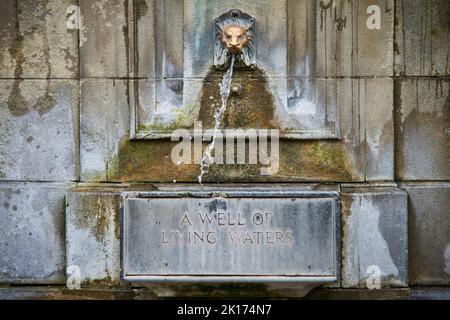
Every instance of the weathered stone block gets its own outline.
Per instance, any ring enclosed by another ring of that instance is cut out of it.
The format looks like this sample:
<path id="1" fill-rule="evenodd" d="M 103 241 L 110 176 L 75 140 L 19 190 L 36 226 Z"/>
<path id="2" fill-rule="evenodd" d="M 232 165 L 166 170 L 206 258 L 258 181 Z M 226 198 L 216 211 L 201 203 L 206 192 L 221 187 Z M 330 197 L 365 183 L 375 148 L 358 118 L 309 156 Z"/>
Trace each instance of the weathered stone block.
<path id="1" fill-rule="evenodd" d="M 129 138 L 129 107 L 127 99 L 128 89 L 126 81 L 118 80 L 83 80 L 81 86 L 81 97 L 80 128 L 81 142 L 80 147 L 81 179 L 84 181 L 109 181 L 117 169 L 117 156 L 119 152 L 120 144 Z M 97 94 L 102 91 L 101 95 Z"/>
<path id="2" fill-rule="evenodd" d="M 394 180 L 394 135 L 393 106 L 394 99 L 393 90 L 394 88 L 392 79 L 388 78 L 376 78 L 374 79 L 357 80 L 360 82 L 360 88 L 358 94 L 362 102 L 360 108 L 364 108 L 363 115 L 364 119 L 366 154 L 366 180 L 371 181 Z"/>
<path id="3" fill-rule="evenodd" d="M 354 35 L 357 40 L 354 50 L 354 60 L 353 75 L 364 76 L 392 76 L 394 62 L 393 58 L 394 46 L 394 20 L 395 0 L 359 0 L 350 2 L 356 7 L 353 12 L 352 19 L 355 19 L 353 26 L 355 28 Z M 376 11 L 368 7 L 375 5 L 380 9 L 380 29 L 371 29 L 367 26 L 370 25 L 370 16 L 376 18 Z M 349 1 L 341 0 L 344 3 Z"/>
<path id="4" fill-rule="evenodd" d="M 83 286 L 113 286 L 119 284 L 120 278 L 120 187 L 113 187 L 103 186 L 101 187 L 78 187 L 68 192 L 67 199 L 66 219 L 67 269 L 68 278 L 71 284 L 79 283 Z"/>
<path id="5" fill-rule="evenodd" d="M 395 88 L 396 92 L 396 143 L 397 177 L 403 180 L 450 180 L 450 159 L 449 155 L 450 145 L 450 79 L 408 79 L 406 80 L 396 80 Z"/>
<path id="6" fill-rule="evenodd" d="M 450 9 L 448 5 L 448 0 L 396 0 L 396 19 L 395 36 L 396 40 L 395 61 L 395 71 L 397 75 L 414 76 L 446 76 L 450 75 L 450 59 L 449 50 L 450 36 L 448 24 L 450 13 Z"/>
<path id="7" fill-rule="evenodd" d="M 450 183 L 418 183 L 416 184 L 407 184 L 400 186 L 406 190 L 409 196 L 409 206 L 410 254 L 410 279 L 411 285 L 450 285 Z"/>
<path id="8" fill-rule="evenodd" d="M 62 181 L 74 180 L 78 179 L 78 111 L 79 97 L 78 82 L 74 80 L 0 80 L 0 180 Z"/>
<path id="9" fill-rule="evenodd" d="M 394 4 L 393 0 L 374 1 L 368 0 L 351 1 L 341 0 L 316 1 L 316 53 L 316 76 L 389 76 L 393 74 Z M 367 13 L 369 6 L 375 4 L 380 8 L 380 29 L 369 29 L 366 24 L 370 14 Z"/>
<path id="10" fill-rule="evenodd" d="M 56 284 L 65 283 L 65 250 L 64 227 L 64 214 L 65 206 L 64 197 L 67 186 L 62 184 L 16 183 L 0 183 L 0 283 L 7 284 Z"/>
<path id="11" fill-rule="evenodd" d="M 337 193 L 302 193 L 293 188 L 283 188 L 274 190 L 255 187 L 247 188 L 234 187 L 232 192 L 222 188 L 201 193 L 201 187 L 191 188 L 195 194 L 190 197 L 178 198 L 189 192 L 187 188 L 176 191 L 163 191 L 159 194 L 145 193 L 126 195 L 124 199 L 123 232 L 123 272 L 125 279 L 136 280 L 181 282 L 178 277 L 184 277 L 186 282 L 207 282 L 221 277 L 224 281 L 245 283 L 246 281 L 269 282 L 271 277 L 282 278 L 286 281 L 307 283 L 312 282 L 311 277 L 320 282 L 337 281 L 338 219 Z M 198 198 L 198 194 L 204 197 L 217 192 L 225 197 Z M 191 276 L 203 276 L 195 278 Z"/>
<path id="12" fill-rule="evenodd" d="M 109 1 L 97 0 L 80 0 L 81 17 L 80 36 L 80 59 L 81 77 L 127 77 L 129 74 L 129 49 L 130 41 L 128 37 L 128 0 L 113 0 Z"/>
<path id="13" fill-rule="evenodd" d="M 75 78 L 79 76 L 78 64 L 78 30 L 69 26 L 67 22 L 68 14 L 72 13 L 78 1 L 74 0 L 49 0 L 45 1 L 25 0 L 3 0 L 0 4 L 0 78 Z"/>
<path id="14" fill-rule="evenodd" d="M 367 188 L 343 188 L 342 193 L 342 253 L 343 257 L 342 264 L 342 287 L 347 288 L 370 288 L 403 287 L 408 285 L 408 239 L 407 206 L 407 196 L 405 192 L 396 188 Z"/>

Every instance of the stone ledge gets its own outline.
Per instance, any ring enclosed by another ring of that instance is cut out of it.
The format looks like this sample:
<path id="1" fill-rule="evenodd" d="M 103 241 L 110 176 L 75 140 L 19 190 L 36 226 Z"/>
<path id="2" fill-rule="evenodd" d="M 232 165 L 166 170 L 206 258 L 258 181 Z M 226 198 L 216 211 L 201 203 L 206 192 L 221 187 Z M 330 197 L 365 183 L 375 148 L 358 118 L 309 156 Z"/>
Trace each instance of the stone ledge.
<path id="1" fill-rule="evenodd" d="M 411 292 L 410 288 L 392 289 L 370 290 L 346 289 L 324 289 L 320 288 L 313 291 L 307 296 L 306 295 L 305 300 L 409 300 Z"/>
<path id="2" fill-rule="evenodd" d="M 68 290 L 67 288 L 58 286 L 52 287 L 0 287 L 0 299 L 3 300 L 163 300 L 155 295 L 152 291 L 144 289 L 132 289 L 96 290 L 92 289 L 86 290 Z M 370 290 L 342 289 L 324 289 L 320 288 L 311 292 L 304 300 L 406 300 L 411 299 L 438 298 L 449 299 L 450 288 L 445 287 L 437 289 L 433 288 L 408 289 L 410 288 L 396 289 Z M 208 297 L 214 299 L 214 295 Z"/>

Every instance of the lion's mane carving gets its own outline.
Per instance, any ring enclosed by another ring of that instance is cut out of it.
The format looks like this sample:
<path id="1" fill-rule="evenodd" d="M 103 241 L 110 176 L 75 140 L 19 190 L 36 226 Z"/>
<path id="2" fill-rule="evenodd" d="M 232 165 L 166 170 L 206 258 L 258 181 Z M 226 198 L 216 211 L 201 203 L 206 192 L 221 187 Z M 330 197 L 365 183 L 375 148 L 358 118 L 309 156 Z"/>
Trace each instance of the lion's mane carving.
<path id="1" fill-rule="evenodd" d="M 255 52 L 255 19 L 239 10 L 235 9 L 221 15 L 217 20 L 216 18 L 215 48 L 214 65 L 217 67 L 226 64 L 231 54 L 235 54 L 239 55 L 241 59 L 246 66 L 256 65 Z"/>

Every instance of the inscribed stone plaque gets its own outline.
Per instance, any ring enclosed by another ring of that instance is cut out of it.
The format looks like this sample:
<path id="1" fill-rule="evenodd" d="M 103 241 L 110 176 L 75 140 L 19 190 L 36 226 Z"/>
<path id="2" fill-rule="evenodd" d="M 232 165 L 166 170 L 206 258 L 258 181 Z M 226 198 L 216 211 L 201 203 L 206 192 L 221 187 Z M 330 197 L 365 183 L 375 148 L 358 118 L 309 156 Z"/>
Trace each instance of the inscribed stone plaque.
<path id="1" fill-rule="evenodd" d="M 299 277 L 336 278 L 336 198 L 331 196 L 314 198 L 300 197 L 272 198 L 259 196 L 254 197 L 216 198 L 148 197 L 124 197 L 123 233 L 123 271 L 125 279 L 133 279 L 176 276 L 245 277 L 263 276 L 268 277 L 292 277 L 293 282 Z"/>

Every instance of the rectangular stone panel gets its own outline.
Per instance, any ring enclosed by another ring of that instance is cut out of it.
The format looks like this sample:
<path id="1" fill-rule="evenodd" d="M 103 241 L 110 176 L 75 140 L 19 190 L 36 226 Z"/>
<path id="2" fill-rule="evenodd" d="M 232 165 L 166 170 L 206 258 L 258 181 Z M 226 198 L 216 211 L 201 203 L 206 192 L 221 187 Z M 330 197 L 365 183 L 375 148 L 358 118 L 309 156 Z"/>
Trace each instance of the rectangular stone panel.
<path id="1" fill-rule="evenodd" d="M 394 97 L 393 93 L 394 87 L 393 79 L 388 78 L 376 78 L 372 79 L 360 79 L 356 80 L 359 84 L 358 93 L 353 93 L 360 98 L 360 108 L 364 108 L 363 112 L 366 148 L 366 181 L 374 181 L 393 180 L 394 176 L 394 123 L 393 119 Z"/>
<path id="2" fill-rule="evenodd" d="M 395 85 L 396 96 L 395 111 L 396 137 L 396 174 L 399 179 L 406 181 L 413 181 L 450 180 L 450 159 L 449 155 L 450 143 L 450 79 L 444 78 L 442 79 L 397 79 Z"/>
<path id="3" fill-rule="evenodd" d="M 342 287 L 364 289 L 394 287 L 406 287 L 408 283 L 408 227 L 407 196 L 403 190 L 391 187 L 371 187 L 366 184 L 359 187 L 343 187 L 342 192 Z"/>
<path id="4" fill-rule="evenodd" d="M 108 181 L 115 172 L 117 164 L 117 157 L 120 148 L 120 144 L 128 138 L 129 120 L 129 108 L 127 100 L 128 85 L 126 80 L 92 79 L 88 79 L 81 82 L 80 91 L 81 96 L 80 111 L 80 155 L 81 177 L 81 181 Z"/>
<path id="5" fill-rule="evenodd" d="M 392 76 L 393 72 L 394 29 L 394 0 L 382 0 L 378 1 L 368 0 L 349 1 L 345 0 L 315 0 L 316 10 L 316 34 L 310 34 L 316 37 L 316 62 L 315 75 L 336 77 L 345 76 Z M 379 28 L 368 28 L 368 22 L 373 16 L 374 4 L 379 12 Z"/>
<path id="6" fill-rule="evenodd" d="M 450 8 L 448 0 L 396 0 L 396 16 L 395 37 L 396 41 L 395 60 L 395 70 L 397 75 L 414 76 L 446 76 L 450 75 L 450 37 L 449 26 Z"/>
<path id="7" fill-rule="evenodd" d="M 409 198 L 409 230 L 410 234 L 409 249 L 410 253 L 409 258 L 411 285 L 422 286 L 430 285 L 439 286 L 446 286 L 450 285 L 450 187 L 450 183 L 445 182 L 441 183 L 434 182 L 432 183 L 410 183 L 400 186 L 407 191 Z"/>
<path id="8" fill-rule="evenodd" d="M 64 213 L 65 205 L 64 201 L 65 191 L 71 185 L 61 184 L 35 183 L 0 183 L 0 284 L 65 284 L 65 264 Z"/>
<path id="9" fill-rule="evenodd" d="M 128 1 L 124 0 L 112 0 L 108 1 L 98 0 L 80 0 L 79 2 L 81 16 L 80 21 L 80 69 L 81 77 L 85 78 L 96 77 L 127 77 L 129 74 L 129 60 L 128 51 L 132 42 L 128 37 L 129 20 L 133 16 L 128 14 Z"/>
<path id="10" fill-rule="evenodd" d="M 66 196 L 66 253 L 67 273 L 68 279 L 78 280 L 82 286 L 115 286 L 120 285 L 120 192 L 124 186 L 120 184 L 103 184 L 99 185 L 79 185 L 68 192 Z"/>
<path id="11" fill-rule="evenodd" d="M 0 80 L 0 180 L 62 181 L 73 181 L 78 179 L 79 91 L 78 81 L 74 80 Z"/>
<path id="12" fill-rule="evenodd" d="M 47 1 L 25 0 L 1 0 L 0 5 L 0 78 L 77 78 L 79 74 L 78 61 L 78 25 L 76 24 L 78 11 L 78 0 L 55 0 Z"/>
<path id="13" fill-rule="evenodd" d="M 211 80 L 211 75 L 217 75 L 213 70 L 214 44 L 214 19 L 233 8 L 237 8 L 251 15 L 256 21 L 255 33 L 257 65 L 262 73 L 258 79 L 265 79 L 259 83 L 251 83 L 250 76 L 258 73 L 244 74 L 236 70 L 233 83 L 242 85 L 244 94 L 239 101 L 245 108 L 253 122 L 240 119 L 239 126 L 247 128 L 279 128 L 282 138 L 297 139 L 339 139 L 337 112 L 334 100 L 329 100 L 336 88 L 327 88 L 323 79 L 315 79 L 316 47 L 316 0 L 293 1 L 279 0 L 250 1 L 246 2 L 233 0 L 216 1 L 151 0 L 141 1 L 129 1 L 128 6 L 128 23 L 130 76 L 147 79 L 149 82 L 130 83 L 130 102 L 131 116 L 130 135 L 132 139 L 168 139 L 174 129 L 183 128 L 193 129 L 194 121 L 203 121 L 201 108 L 213 110 L 221 100 L 208 87 L 211 83 L 218 93 L 220 79 Z M 260 95 L 262 89 L 267 94 L 260 100 L 255 99 L 255 91 Z M 227 128 L 235 128 L 231 123 Z M 261 90 L 250 89 L 256 86 Z M 318 81 L 318 85 L 309 85 Z"/>
<path id="14" fill-rule="evenodd" d="M 132 194 L 124 196 L 123 239 L 123 272 L 126 280 L 146 280 L 185 276 L 204 276 L 205 281 L 212 277 L 288 277 L 292 282 L 307 277 L 319 279 L 326 278 L 331 281 L 337 278 L 336 261 L 336 225 L 338 208 L 335 194 L 313 194 L 309 196 L 295 193 L 269 192 L 228 193 L 226 198 L 220 197 L 208 197 L 208 193 L 197 193 L 191 197 L 182 197 L 182 193 L 164 192 L 137 196 Z"/>

